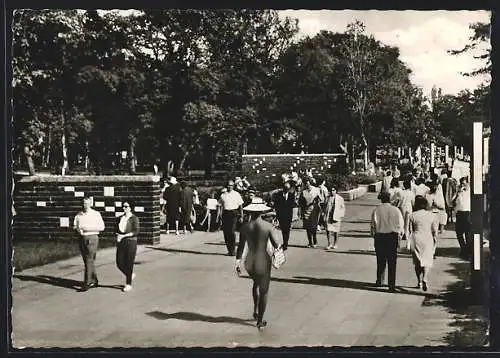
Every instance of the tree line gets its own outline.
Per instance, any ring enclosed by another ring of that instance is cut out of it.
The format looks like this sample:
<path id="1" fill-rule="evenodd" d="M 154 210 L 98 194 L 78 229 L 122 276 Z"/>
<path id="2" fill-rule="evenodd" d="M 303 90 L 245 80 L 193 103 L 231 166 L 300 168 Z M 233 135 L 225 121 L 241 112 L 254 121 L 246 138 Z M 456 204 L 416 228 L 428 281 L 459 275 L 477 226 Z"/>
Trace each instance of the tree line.
<path id="1" fill-rule="evenodd" d="M 296 41 L 299 20 L 281 18 L 275 10 L 144 10 L 124 15 L 117 12 L 66 10 L 19 10 L 13 16 L 13 110 L 14 160 L 20 162 L 24 146 L 29 142 L 35 148 L 37 165 L 53 168 L 85 166 L 98 172 L 116 164 L 117 154 L 126 149 L 128 170 L 133 173 L 139 164 L 156 164 L 163 170 L 172 162 L 177 173 L 187 167 L 204 169 L 208 177 L 215 165 L 232 163 L 242 153 L 346 152 L 352 165 L 357 157 L 374 161 L 376 148 L 381 145 L 405 145 L 414 148 L 434 142 L 470 147 L 470 123 L 477 118 L 488 118 L 489 87 L 484 86 L 452 96 L 435 89 L 429 99 L 411 81 L 411 69 L 400 59 L 399 48 L 385 45 L 366 33 L 363 23 L 355 21 L 342 33 L 327 31 Z M 455 50 L 456 56 L 470 49 Z M 471 38 L 472 43 L 485 39 Z"/>

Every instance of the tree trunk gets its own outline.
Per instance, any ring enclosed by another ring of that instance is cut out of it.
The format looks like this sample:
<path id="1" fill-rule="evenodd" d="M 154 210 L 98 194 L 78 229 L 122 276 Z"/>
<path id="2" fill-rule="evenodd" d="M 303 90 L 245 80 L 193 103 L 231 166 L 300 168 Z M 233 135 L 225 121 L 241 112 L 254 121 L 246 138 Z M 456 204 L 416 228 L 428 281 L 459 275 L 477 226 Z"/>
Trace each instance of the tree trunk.
<path id="1" fill-rule="evenodd" d="M 135 150 L 136 144 L 136 138 L 134 137 L 133 136 L 130 140 L 130 172 L 131 174 L 135 174 L 136 172 L 136 154 Z"/>
<path id="2" fill-rule="evenodd" d="M 178 173 L 182 174 L 181 175 L 185 174 L 184 171 L 184 169 L 185 163 L 189 154 L 189 150 L 186 150 L 183 154 L 179 162 L 178 167 Z"/>
<path id="3" fill-rule="evenodd" d="M 88 171 L 89 163 L 89 145 L 88 140 L 86 140 L 85 145 L 85 170 Z"/>
<path id="4" fill-rule="evenodd" d="M 61 175 L 65 175 L 66 172 L 68 168 L 67 145 L 66 147 L 66 137 L 64 131 L 64 129 L 61 138 L 62 153 L 63 159 L 63 163 L 61 171 Z"/>
<path id="5" fill-rule="evenodd" d="M 51 134 L 51 127 L 49 127 L 48 132 L 48 136 L 46 144 L 45 155 L 44 161 L 45 167 L 49 168 L 50 166 L 51 144 L 52 146 L 51 139 L 52 141 Z"/>
<path id="6" fill-rule="evenodd" d="M 352 135 L 349 135 L 348 140 L 348 145 L 349 165 L 349 170 L 350 172 L 355 171 L 355 160 L 356 156 L 355 153 L 355 149 L 354 140 Z"/>
<path id="7" fill-rule="evenodd" d="M 62 101 L 61 104 L 61 115 L 62 127 L 61 125 L 62 130 L 61 143 L 62 153 L 63 163 L 61 171 L 61 174 L 64 175 L 69 168 L 68 167 L 68 162 L 67 147 L 65 131 L 65 120 L 64 107 Z"/>
<path id="8" fill-rule="evenodd" d="M 363 170 L 366 171 L 368 167 L 368 143 L 365 135 L 363 133 L 362 135 L 362 139 L 364 147 L 363 154 L 364 162 L 364 166 Z"/>
<path id="9" fill-rule="evenodd" d="M 211 179 L 212 175 L 213 166 L 214 148 L 214 143 L 213 138 L 210 138 L 207 142 L 205 147 L 204 158 L 205 179 Z"/>

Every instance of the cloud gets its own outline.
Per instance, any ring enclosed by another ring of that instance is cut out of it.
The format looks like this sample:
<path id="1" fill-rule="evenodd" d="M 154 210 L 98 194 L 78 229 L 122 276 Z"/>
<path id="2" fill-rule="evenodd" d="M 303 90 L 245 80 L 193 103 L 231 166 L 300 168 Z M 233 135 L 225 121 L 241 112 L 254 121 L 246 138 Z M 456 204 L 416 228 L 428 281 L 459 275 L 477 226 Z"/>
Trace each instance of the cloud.
<path id="1" fill-rule="evenodd" d="M 348 24 L 358 19 L 365 24 L 367 34 L 371 34 L 382 43 L 400 48 L 401 59 L 414 71 L 412 79 L 415 84 L 421 86 L 425 93 L 429 93 L 433 85 L 441 87 L 444 93 L 456 93 L 465 88 L 473 89 L 488 77 L 470 78 L 462 76 L 459 72 L 467 72 L 480 67 L 485 63 L 473 58 L 473 53 L 456 56 L 448 54 L 446 50 L 461 49 L 466 45 L 472 32 L 469 28 L 469 24 L 475 22 L 489 22 L 489 13 L 485 11 L 359 11 L 348 10 L 342 11 L 323 10 L 319 11 L 297 10 L 280 11 L 280 16 L 289 16 L 299 19 L 300 36 L 306 35 L 313 36 L 322 29 L 337 32 L 344 32 Z"/>

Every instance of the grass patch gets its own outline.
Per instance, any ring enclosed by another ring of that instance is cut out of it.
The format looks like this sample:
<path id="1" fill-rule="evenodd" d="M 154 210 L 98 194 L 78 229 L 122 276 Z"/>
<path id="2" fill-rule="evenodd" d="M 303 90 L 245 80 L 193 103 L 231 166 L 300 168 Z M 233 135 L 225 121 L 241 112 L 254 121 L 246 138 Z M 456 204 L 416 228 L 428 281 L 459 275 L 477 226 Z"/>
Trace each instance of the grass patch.
<path id="1" fill-rule="evenodd" d="M 14 255 L 13 254 L 12 264 L 16 271 L 17 272 L 30 268 L 47 264 L 74 257 L 80 255 L 79 245 L 77 240 L 53 240 L 49 241 L 17 241 L 13 243 Z M 99 249 L 115 246 L 114 240 L 101 239 L 99 242 Z"/>

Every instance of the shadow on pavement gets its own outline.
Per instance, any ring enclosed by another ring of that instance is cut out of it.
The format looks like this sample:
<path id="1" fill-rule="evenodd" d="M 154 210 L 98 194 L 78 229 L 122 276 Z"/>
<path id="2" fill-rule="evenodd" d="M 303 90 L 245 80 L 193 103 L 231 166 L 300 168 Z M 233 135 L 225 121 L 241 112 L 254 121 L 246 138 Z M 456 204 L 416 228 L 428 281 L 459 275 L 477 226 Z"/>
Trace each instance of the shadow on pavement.
<path id="1" fill-rule="evenodd" d="M 364 290 L 378 292 L 385 292 L 389 293 L 387 287 L 378 287 L 373 283 L 340 279 L 324 278 L 319 278 L 300 276 L 295 276 L 291 279 L 272 277 L 271 280 L 278 282 L 292 283 L 322 286 L 344 288 Z M 420 296 L 426 297 L 430 296 L 434 297 L 435 295 L 416 290 L 408 290 L 399 286 L 393 294 L 402 294 Z"/>
<path id="2" fill-rule="evenodd" d="M 364 234 L 360 233 L 353 233 L 345 232 L 347 233 L 342 233 L 344 238 L 372 238 L 371 234 L 369 233 Z"/>
<path id="3" fill-rule="evenodd" d="M 472 292 L 469 288 L 468 282 L 470 271 L 470 263 L 466 262 L 456 262 L 451 264 L 452 269 L 445 271 L 455 276 L 457 280 L 449 284 L 443 293 L 440 297 L 428 297 L 424 299 L 423 306 L 434 306 L 439 305 L 444 307 L 447 311 L 453 315 L 454 320 L 450 325 L 454 330 L 447 334 L 444 338 L 445 343 L 450 346 L 463 347 L 479 347 L 484 346 L 487 342 L 487 335 L 486 335 L 488 324 L 486 308 L 481 302 L 475 302 Z"/>
<path id="4" fill-rule="evenodd" d="M 334 254 L 346 254 L 361 255 L 365 255 L 376 256 L 376 255 L 375 251 L 365 250 L 352 250 L 344 251 L 332 250 L 327 252 Z M 407 253 L 398 252 L 398 255 L 397 253 L 398 258 L 411 258 L 412 256 L 411 254 Z"/>
<path id="5" fill-rule="evenodd" d="M 81 290 L 82 282 L 76 280 L 64 278 L 45 275 L 38 275 L 34 276 L 24 275 L 14 275 L 13 277 L 18 279 L 22 281 L 27 281 L 36 282 L 49 285 L 71 289 L 78 291 Z M 123 287 L 119 285 L 105 285 L 99 284 L 99 288 L 105 288 L 120 289 Z"/>
<path id="6" fill-rule="evenodd" d="M 175 249 L 169 248 L 161 248 L 149 246 L 148 248 L 155 250 L 163 251 L 173 253 L 184 253 L 202 255 L 209 255 L 224 256 L 228 256 L 224 253 L 205 252 L 190 250 Z"/>
<path id="7" fill-rule="evenodd" d="M 197 313 L 191 312 L 186 312 L 166 313 L 159 311 L 152 311 L 145 314 L 159 320 L 163 320 L 174 319 L 188 321 L 195 321 L 213 323 L 225 323 L 236 324 L 255 327 L 255 325 L 249 322 L 252 320 L 245 320 L 240 318 L 224 316 L 209 316 Z"/>
<path id="8" fill-rule="evenodd" d="M 460 247 L 437 247 L 435 252 L 436 254 L 436 256 L 442 257 L 459 258 Z"/>
<path id="9" fill-rule="evenodd" d="M 357 219 L 353 219 L 355 220 L 343 220 L 342 223 L 355 223 L 353 224 L 365 223 L 370 224 L 371 222 L 371 220 Z"/>
<path id="10" fill-rule="evenodd" d="M 342 229 L 341 234 L 358 233 L 370 234 L 370 230 L 369 229 L 367 230 L 343 230 Z"/>

